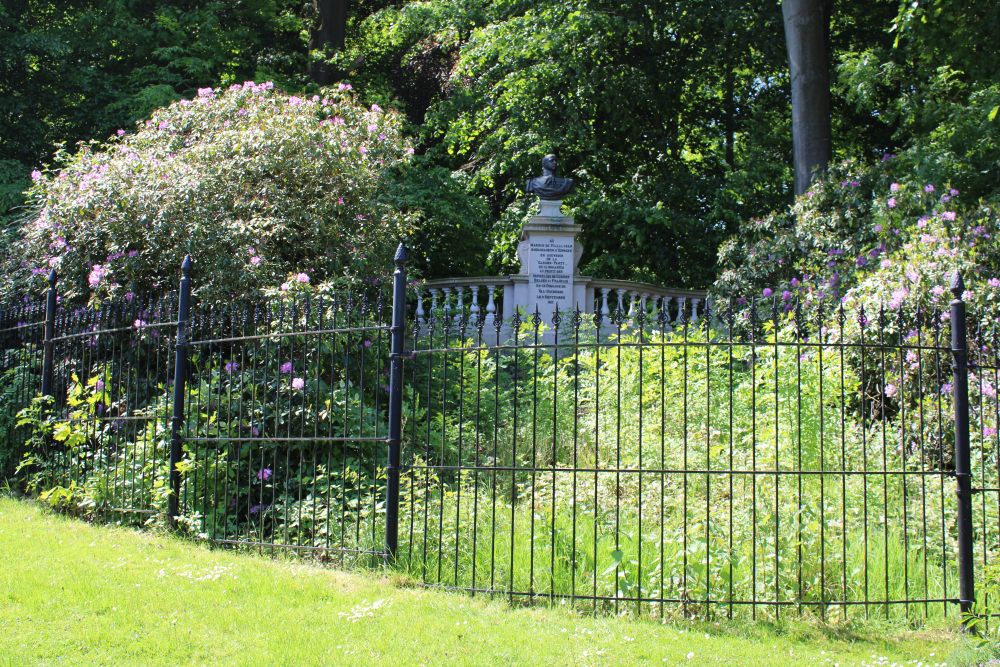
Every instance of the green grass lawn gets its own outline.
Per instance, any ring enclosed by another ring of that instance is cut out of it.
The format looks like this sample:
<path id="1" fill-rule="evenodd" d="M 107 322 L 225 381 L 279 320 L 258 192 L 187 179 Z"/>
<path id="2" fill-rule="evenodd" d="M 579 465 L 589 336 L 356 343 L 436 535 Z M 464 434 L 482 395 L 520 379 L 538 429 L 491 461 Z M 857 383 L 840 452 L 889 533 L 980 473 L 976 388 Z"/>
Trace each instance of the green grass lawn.
<path id="1" fill-rule="evenodd" d="M 560 665 L 663 664 L 775 665 L 976 664 L 978 655 L 972 641 L 945 627 L 916 630 L 877 625 L 821 626 L 800 622 L 778 626 L 713 624 L 664 625 L 650 621 L 585 617 L 563 609 L 511 609 L 501 602 L 411 587 L 404 581 L 371 573 L 351 574 L 303 563 L 210 549 L 175 537 L 91 525 L 53 515 L 31 503 L 0 498 L 0 664 L 277 665 L 556 664 Z"/>

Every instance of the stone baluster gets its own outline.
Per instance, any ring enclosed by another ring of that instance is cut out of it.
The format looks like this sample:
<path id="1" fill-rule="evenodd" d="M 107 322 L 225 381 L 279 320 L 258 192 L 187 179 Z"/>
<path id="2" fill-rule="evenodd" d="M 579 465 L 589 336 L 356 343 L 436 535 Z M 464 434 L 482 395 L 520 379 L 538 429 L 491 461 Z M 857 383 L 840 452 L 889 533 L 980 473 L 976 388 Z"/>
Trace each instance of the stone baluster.
<path id="1" fill-rule="evenodd" d="M 692 297 L 691 302 L 692 309 L 691 320 L 692 324 L 697 324 L 699 318 L 698 307 L 701 299 L 696 297 Z"/>
<path id="2" fill-rule="evenodd" d="M 627 317 L 630 323 L 634 322 L 637 312 L 637 296 L 638 296 L 636 291 L 629 291 L 628 295 L 629 299 L 629 305 L 627 315 Z"/>
<path id="3" fill-rule="evenodd" d="M 426 332 L 426 313 L 424 309 L 423 294 L 423 290 L 418 288 L 417 293 L 417 299 L 416 316 L 419 335 L 424 335 Z"/>
<path id="4" fill-rule="evenodd" d="M 475 285 L 470 287 L 471 293 L 470 320 L 473 326 L 478 326 L 478 323 L 480 314 L 479 297 L 481 286 Z"/>
<path id="5" fill-rule="evenodd" d="M 610 289 L 601 287 L 600 289 L 601 293 L 601 301 L 600 312 L 602 321 L 606 323 L 608 321 L 610 314 L 610 310 L 608 302 L 608 296 Z"/>
<path id="6" fill-rule="evenodd" d="M 642 292 L 639 296 L 639 310 L 643 315 L 644 322 L 649 322 L 649 317 L 648 305 L 649 293 L 647 292 Z"/>
<path id="7" fill-rule="evenodd" d="M 429 312 L 429 316 L 428 335 L 433 335 L 433 327 L 439 322 L 438 309 L 438 302 L 440 291 L 438 288 L 430 288 L 431 298 L 431 304 Z"/>
<path id="8" fill-rule="evenodd" d="M 617 308 L 616 313 L 624 313 L 624 307 L 623 300 L 625 292 L 622 288 L 616 289 L 617 299 Z"/>
<path id="9" fill-rule="evenodd" d="M 488 298 L 486 306 L 486 317 L 485 326 L 492 331 L 495 327 L 495 319 L 497 310 L 495 300 L 495 293 L 496 287 L 493 285 L 488 285 L 487 288 Z"/>
<path id="10" fill-rule="evenodd" d="M 678 302 L 678 305 L 676 322 L 682 324 L 685 320 L 686 312 L 686 308 L 687 296 L 681 296 L 677 298 Z"/>
<path id="11" fill-rule="evenodd" d="M 465 287 L 459 286 L 455 288 L 457 295 L 457 302 L 456 313 L 454 316 L 453 320 L 456 326 L 460 326 L 461 322 L 465 316 L 464 297 Z"/>
<path id="12" fill-rule="evenodd" d="M 673 330 L 670 306 L 673 297 L 669 296 L 663 296 L 661 304 L 661 311 L 663 312 L 664 328 L 664 333 L 667 333 Z"/>

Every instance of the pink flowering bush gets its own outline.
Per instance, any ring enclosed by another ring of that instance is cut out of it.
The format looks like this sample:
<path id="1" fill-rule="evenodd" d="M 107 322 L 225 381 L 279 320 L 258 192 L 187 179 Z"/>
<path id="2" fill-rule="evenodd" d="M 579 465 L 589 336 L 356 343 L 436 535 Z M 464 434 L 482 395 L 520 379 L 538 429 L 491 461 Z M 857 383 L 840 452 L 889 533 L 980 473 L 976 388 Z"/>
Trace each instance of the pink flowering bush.
<path id="1" fill-rule="evenodd" d="M 119 131 L 105 143 L 85 145 L 74 155 L 61 155 L 56 168 L 37 174 L 29 194 L 36 213 L 25 225 L 5 268 L 9 278 L 0 289 L 13 294 L 39 290 L 52 267 L 60 271 L 63 294 L 73 300 L 110 297 L 127 292 L 162 291 L 175 285 L 182 256 L 190 251 L 195 259 L 194 290 L 203 299 L 223 299 L 254 293 L 292 273 L 298 282 L 380 272 L 390 264 L 394 246 L 406 231 L 404 217 L 377 199 L 389 171 L 409 159 L 398 116 L 375 105 L 368 108 L 358 105 L 345 85 L 330 91 L 326 97 L 301 98 L 280 93 L 269 83 L 248 82 L 225 90 L 201 89 L 196 97 L 159 110 L 132 132 Z"/>

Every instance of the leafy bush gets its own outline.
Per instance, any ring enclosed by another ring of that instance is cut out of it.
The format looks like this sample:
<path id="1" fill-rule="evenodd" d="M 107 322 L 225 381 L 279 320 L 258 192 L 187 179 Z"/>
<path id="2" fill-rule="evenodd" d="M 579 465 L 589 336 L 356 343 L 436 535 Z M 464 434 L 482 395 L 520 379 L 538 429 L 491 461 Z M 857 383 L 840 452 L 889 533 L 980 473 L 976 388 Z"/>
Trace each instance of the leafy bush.
<path id="1" fill-rule="evenodd" d="M 0 292 L 17 294 L 39 289 L 43 277 L 54 267 L 62 273 L 62 294 L 70 299 L 108 298 L 130 291 L 162 292 L 174 283 L 182 256 L 190 251 L 196 258 L 195 293 L 203 299 L 220 300 L 258 290 L 291 271 L 307 270 L 314 278 L 375 273 L 392 259 L 392 250 L 405 231 L 403 217 L 377 199 L 386 170 L 406 160 L 398 116 L 376 106 L 364 108 L 353 101 L 349 85 L 310 100 L 278 93 L 271 84 L 246 83 L 221 91 L 202 89 L 194 100 L 182 100 L 158 111 L 132 134 L 121 131 L 106 143 L 83 146 L 75 155 L 60 155 L 58 170 L 36 174 L 29 195 L 36 212 L 7 263 L 7 277 Z"/>

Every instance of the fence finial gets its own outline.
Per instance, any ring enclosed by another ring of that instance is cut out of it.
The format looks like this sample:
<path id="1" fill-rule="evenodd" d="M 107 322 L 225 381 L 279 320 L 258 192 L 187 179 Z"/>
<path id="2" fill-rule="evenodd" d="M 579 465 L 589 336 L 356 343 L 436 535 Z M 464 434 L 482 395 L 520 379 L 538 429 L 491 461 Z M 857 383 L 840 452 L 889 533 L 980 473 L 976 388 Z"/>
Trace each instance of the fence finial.
<path id="1" fill-rule="evenodd" d="M 406 262 L 408 258 L 408 252 L 405 244 L 401 242 L 399 245 L 395 254 L 394 261 L 397 265 L 402 264 Z"/>
<path id="2" fill-rule="evenodd" d="M 950 288 L 952 293 L 956 299 L 961 300 L 965 289 L 964 282 L 960 271 L 956 270 L 952 278 Z"/>
<path id="3" fill-rule="evenodd" d="M 51 288 L 54 288 L 57 282 L 58 278 L 57 273 L 54 267 L 50 272 L 48 279 L 48 283 Z"/>
<path id="4" fill-rule="evenodd" d="M 189 276 L 193 265 L 191 254 L 187 254 L 184 259 L 182 263 L 181 269 L 182 273 L 185 277 Z"/>

